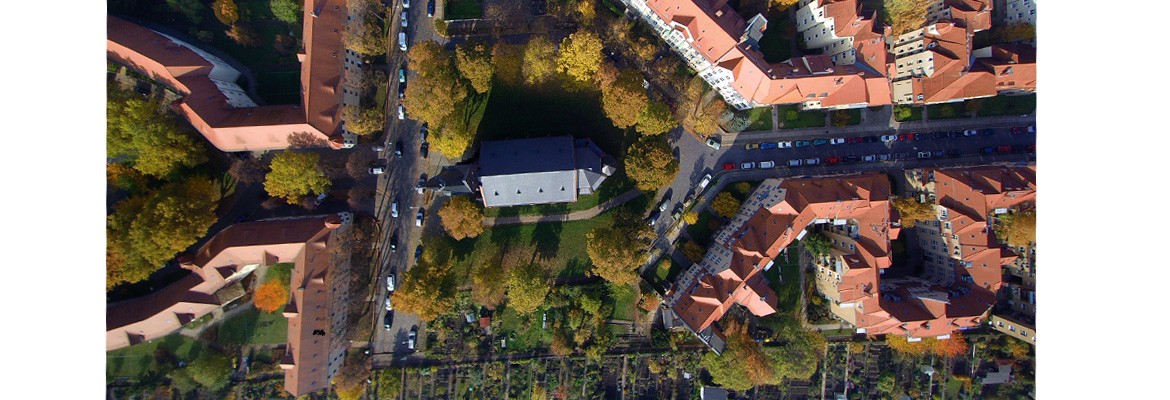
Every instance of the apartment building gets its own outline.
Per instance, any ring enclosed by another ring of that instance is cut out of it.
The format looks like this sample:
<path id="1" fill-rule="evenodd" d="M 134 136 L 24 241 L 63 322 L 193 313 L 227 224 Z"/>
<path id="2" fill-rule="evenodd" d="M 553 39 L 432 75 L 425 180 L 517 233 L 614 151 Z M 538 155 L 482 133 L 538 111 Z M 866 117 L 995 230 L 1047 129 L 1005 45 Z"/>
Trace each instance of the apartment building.
<path id="1" fill-rule="evenodd" d="M 1024 23 L 1036 26 L 1036 6 L 1034 0 L 1000 0 L 997 8 L 1001 17 L 1001 21 L 1006 24 Z"/>
<path id="2" fill-rule="evenodd" d="M 171 105 L 172 109 L 189 122 L 218 149 L 226 152 L 283 149 L 289 146 L 347 148 L 356 144 L 356 136 L 345 129 L 340 113 L 340 105 L 355 101 L 356 95 L 343 81 L 343 68 L 361 63 L 358 54 L 344 50 L 342 34 L 348 19 L 345 0 L 307 0 L 304 7 L 303 51 L 297 55 L 301 65 L 302 103 L 293 105 L 258 105 L 236 82 L 241 73 L 228 62 L 193 44 L 113 16 L 107 16 L 107 58 L 149 77 L 184 97 Z"/>
<path id="3" fill-rule="evenodd" d="M 335 279 L 331 272 L 333 247 L 340 244 L 332 236 L 337 230 L 351 226 L 353 215 L 345 212 L 333 215 L 265 220 L 232 225 L 220 232 L 193 254 L 178 257 L 179 266 L 193 272 L 175 283 L 145 296 L 107 306 L 107 351 L 157 339 L 175 332 L 187 324 L 208 314 L 245 293 L 238 282 L 261 266 L 269 266 L 279 263 L 294 263 L 290 284 L 290 301 L 282 313 L 288 320 L 288 343 L 280 364 L 285 373 L 285 390 L 296 396 L 325 388 L 344 360 L 347 344 L 342 340 L 347 312 L 334 313 L 330 294 Z"/>
<path id="4" fill-rule="evenodd" d="M 767 20 L 759 14 L 746 21 L 728 5 L 726 0 L 626 0 L 627 4 L 633 9 L 709 84 L 734 108 L 740 110 L 776 104 L 799 104 L 802 109 L 841 109 L 890 104 L 888 85 L 880 70 L 855 61 L 857 51 L 851 50 L 849 57 L 855 57 L 847 63 L 841 56 L 819 55 L 797 57 L 775 64 L 768 63 L 760 52 L 758 43 L 767 27 Z M 878 51 L 882 46 L 869 35 L 863 34 L 864 28 L 873 29 L 872 18 L 868 23 L 857 26 L 845 23 L 839 33 L 853 32 L 862 38 L 851 42 L 854 46 L 866 45 L 861 53 L 871 54 L 874 62 L 885 62 L 884 50 Z M 855 16 L 858 3 L 854 0 L 840 2 L 851 5 Z"/>

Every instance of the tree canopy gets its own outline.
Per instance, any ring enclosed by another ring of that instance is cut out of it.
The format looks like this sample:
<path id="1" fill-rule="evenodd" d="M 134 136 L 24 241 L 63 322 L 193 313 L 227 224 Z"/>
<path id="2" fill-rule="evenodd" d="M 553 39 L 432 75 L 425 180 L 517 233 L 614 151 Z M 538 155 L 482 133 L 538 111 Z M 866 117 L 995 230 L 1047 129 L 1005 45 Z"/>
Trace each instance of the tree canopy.
<path id="1" fill-rule="evenodd" d="M 483 94 L 490 90 L 495 68 L 491 54 L 491 47 L 483 41 L 464 42 L 456 46 L 456 66 L 463 77 L 469 81 L 472 88 L 478 93 Z"/>
<path id="2" fill-rule="evenodd" d="M 291 151 L 285 151 L 273 157 L 270 168 L 270 172 L 266 175 L 264 183 L 265 190 L 272 196 L 282 198 L 291 203 L 296 203 L 299 198 L 311 194 L 320 194 L 327 193 L 331 185 L 331 181 L 324 174 L 318 166 L 319 155 L 315 153 L 302 153 Z"/>
<path id="3" fill-rule="evenodd" d="M 831 248 L 830 241 L 824 234 L 819 231 L 815 231 L 805 236 L 801 242 L 810 253 L 815 256 L 823 256 L 828 255 Z"/>
<path id="4" fill-rule="evenodd" d="M 707 101 L 707 85 L 702 79 L 696 76 L 690 81 L 680 97 L 678 112 L 683 129 L 699 136 L 706 136 L 714 133 L 719 129 L 718 120 L 719 116 L 726 110 L 727 106 L 725 102 L 716 96 Z"/>
<path id="5" fill-rule="evenodd" d="M 505 281 L 507 277 L 506 270 L 503 266 L 492 263 L 482 259 L 473 260 L 471 269 L 472 299 L 475 303 L 490 310 L 495 310 L 499 305 L 503 303 L 505 296 Z"/>
<path id="6" fill-rule="evenodd" d="M 408 85 L 402 103 L 412 114 L 415 118 L 433 127 L 440 126 L 448 116 L 454 112 L 470 93 L 468 86 L 454 66 L 454 55 L 434 41 L 423 41 L 410 48 L 407 56 L 409 68 L 419 75 Z"/>
<path id="7" fill-rule="evenodd" d="M 202 22 L 207 9 L 205 3 L 200 0 L 165 0 L 168 7 L 184 15 L 191 22 L 197 25 Z"/>
<path id="8" fill-rule="evenodd" d="M 272 12 L 276 18 L 290 24 L 297 24 L 300 20 L 302 15 L 301 2 L 296 0 L 270 0 L 269 4 Z"/>
<path id="9" fill-rule="evenodd" d="M 289 293 L 287 285 L 277 280 L 271 280 L 260 285 L 254 290 L 253 299 L 256 308 L 264 312 L 273 313 L 283 308 L 289 299 Z"/>
<path id="10" fill-rule="evenodd" d="M 214 0 L 212 4 L 212 9 L 215 16 L 219 21 L 225 25 L 232 26 L 239 20 L 239 14 L 238 7 L 234 0 Z"/>
<path id="11" fill-rule="evenodd" d="M 227 386 L 230 382 L 230 376 L 232 371 L 231 362 L 221 353 L 210 349 L 206 349 L 201 352 L 199 357 L 187 367 L 189 375 L 194 381 L 200 385 L 213 391 L 217 391 Z"/>
<path id="12" fill-rule="evenodd" d="M 717 214 L 725 218 L 733 218 L 739 210 L 741 204 L 739 200 L 727 192 L 721 192 L 714 200 L 711 207 Z"/>
<path id="13" fill-rule="evenodd" d="M 882 19 L 890 24 L 892 28 L 892 34 L 896 36 L 915 30 L 923 26 L 926 21 L 927 8 L 934 3 L 929 0 L 884 0 L 883 5 L 880 9 L 884 15 Z"/>
<path id="14" fill-rule="evenodd" d="M 402 274 L 397 290 L 393 293 L 393 300 L 396 307 L 401 310 L 408 313 L 418 315 L 421 320 L 428 322 L 453 309 L 455 305 L 454 298 L 454 285 L 449 282 L 450 268 L 446 265 L 438 264 L 424 260 Z"/>
<path id="15" fill-rule="evenodd" d="M 995 226 L 995 232 L 1001 241 L 1006 241 L 1007 244 L 1014 247 L 1027 246 L 1036 241 L 1036 213 L 1033 211 L 1028 211 L 997 215 L 998 222 Z"/>
<path id="16" fill-rule="evenodd" d="M 651 101 L 642 111 L 639 115 L 636 127 L 637 131 L 642 135 L 651 136 L 662 134 L 667 132 L 678 126 L 678 122 L 674 118 L 673 114 L 668 106 L 664 103 L 656 101 Z"/>
<path id="17" fill-rule="evenodd" d="M 624 162 L 627 176 L 634 181 L 637 187 L 642 190 L 655 190 L 670 184 L 674 179 L 679 169 L 679 163 L 665 139 L 661 137 L 644 137 L 629 146 Z"/>
<path id="18" fill-rule="evenodd" d="M 955 357 L 966 353 L 968 346 L 966 339 L 958 332 L 953 332 L 950 338 L 941 340 L 933 337 L 924 338 L 916 342 L 909 342 L 906 337 L 894 335 L 887 335 L 885 341 L 888 346 L 897 352 L 912 356 L 919 357 L 931 354 L 944 357 Z"/>
<path id="19" fill-rule="evenodd" d="M 602 59 L 602 42 L 597 35 L 589 31 L 578 31 L 566 37 L 562 42 L 557 60 L 558 67 L 569 76 L 578 81 L 585 82 L 593 80 Z"/>
<path id="20" fill-rule="evenodd" d="M 216 220 L 215 208 L 220 196 L 219 186 L 212 180 L 197 176 L 181 182 L 171 182 L 150 193 L 129 198 L 114 206 L 114 212 L 107 218 L 107 289 L 125 281 L 131 283 L 143 280 L 203 236 Z"/>
<path id="21" fill-rule="evenodd" d="M 483 222 L 484 218 L 482 206 L 474 202 L 467 196 L 452 196 L 438 211 L 441 224 L 450 236 L 457 240 L 470 237 L 476 237 L 484 231 Z"/>
<path id="22" fill-rule="evenodd" d="M 535 35 L 525 46 L 522 59 L 522 70 L 526 83 L 531 85 L 544 83 L 556 73 L 557 67 L 556 49 L 553 42 L 543 35 Z"/>
<path id="23" fill-rule="evenodd" d="M 593 264 L 593 274 L 616 284 L 628 284 L 635 283 L 640 279 L 635 270 L 644 258 L 644 245 L 635 239 L 643 234 L 638 230 L 644 226 L 640 224 L 615 223 L 615 226 L 595 228 L 586 234 L 587 242 L 586 250 Z"/>
<path id="24" fill-rule="evenodd" d="M 343 42 L 346 48 L 367 56 L 373 56 L 385 53 L 388 47 L 388 41 L 387 37 L 384 33 L 381 23 L 368 13 L 363 13 L 362 16 L 347 24 L 346 29 L 343 34 Z"/>
<path id="25" fill-rule="evenodd" d="M 647 107 L 649 100 L 644 89 L 641 84 L 643 76 L 635 69 L 625 69 L 620 71 L 615 82 L 609 85 L 603 85 L 601 99 L 603 111 L 617 128 L 626 128 L 634 125 L 638 122 L 643 110 Z"/>
<path id="26" fill-rule="evenodd" d="M 356 105 L 347 105 L 342 108 L 342 117 L 345 122 L 345 127 L 350 131 L 359 135 L 365 136 L 369 136 L 382 131 L 385 125 L 385 118 L 383 110 L 375 107 L 362 108 Z"/>
<path id="27" fill-rule="evenodd" d="M 725 324 L 726 347 L 722 355 L 716 355 L 712 352 L 705 354 L 701 363 L 711 375 L 715 383 L 728 388 L 742 391 L 758 385 L 777 385 L 789 380 L 807 380 L 816 370 L 822 355 L 817 333 L 804 331 L 797 327 L 783 335 L 789 339 L 781 345 L 764 347 L 753 340 L 747 332 L 747 324 L 729 318 Z"/>
<path id="28" fill-rule="evenodd" d="M 551 287 L 541 267 L 534 263 L 527 263 L 511 269 L 507 282 L 508 289 L 507 294 L 508 306 L 519 314 L 529 314 L 542 305 Z"/>
<path id="29" fill-rule="evenodd" d="M 916 199 L 901 197 L 894 197 L 890 202 L 892 207 L 898 212 L 901 225 L 908 228 L 913 227 L 920 221 L 931 221 L 937 219 L 934 209 L 934 203 L 929 201 L 926 203 L 919 203 Z"/>
<path id="30" fill-rule="evenodd" d="M 191 135 L 183 131 L 174 115 L 162 111 L 159 104 L 111 87 L 110 98 L 107 103 L 107 156 L 112 159 L 125 159 L 137 170 L 144 174 L 156 177 L 166 176 L 179 167 L 193 167 L 206 161 L 204 150 Z"/>

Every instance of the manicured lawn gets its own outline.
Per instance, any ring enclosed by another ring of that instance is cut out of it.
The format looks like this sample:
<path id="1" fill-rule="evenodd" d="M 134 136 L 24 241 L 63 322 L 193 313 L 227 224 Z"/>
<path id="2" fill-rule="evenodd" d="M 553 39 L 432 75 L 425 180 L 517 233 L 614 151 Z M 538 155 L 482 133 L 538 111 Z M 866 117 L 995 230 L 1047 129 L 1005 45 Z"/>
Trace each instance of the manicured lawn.
<path id="1" fill-rule="evenodd" d="M 849 115 L 849 120 L 846 125 L 856 125 L 861 123 L 861 109 L 848 109 L 846 110 L 838 110 L 833 112 L 841 112 L 845 113 Z"/>
<path id="2" fill-rule="evenodd" d="M 607 178 L 594 193 L 589 195 L 579 196 L 577 201 L 572 203 L 566 203 L 504 207 L 484 208 L 485 216 L 490 217 L 524 215 L 540 215 L 561 214 L 590 209 L 634 188 L 634 183 L 627 178 L 623 169 L 619 169 L 615 174 Z"/>
<path id="3" fill-rule="evenodd" d="M 175 355 L 178 359 L 189 363 L 197 357 L 204 349 L 203 345 L 193 339 L 177 334 L 173 334 L 152 341 L 108 352 L 106 356 L 106 374 L 107 380 L 123 377 L 137 379 L 160 370 L 160 366 L 155 363 L 153 356 L 157 348 L 163 348 Z"/>
<path id="4" fill-rule="evenodd" d="M 745 129 L 745 131 L 769 130 L 773 129 L 771 107 L 759 107 L 761 108 L 756 108 L 746 111 L 749 115 L 750 124 Z"/>
<path id="5" fill-rule="evenodd" d="M 1009 116 L 1035 112 L 1036 106 L 1036 94 L 1021 96 L 998 96 L 981 99 L 983 102 L 982 108 L 978 111 L 978 115 L 982 117 L 991 116 Z"/>
<path id="6" fill-rule="evenodd" d="M 687 229 L 688 234 L 701 246 L 705 247 L 709 245 L 711 240 L 711 237 L 714 233 L 716 227 L 712 227 L 712 221 L 718 221 L 710 210 L 705 209 L 703 212 L 699 213 L 698 219 L 695 224 L 689 225 Z"/>
<path id="7" fill-rule="evenodd" d="M 607 287 L 609 292 L 609 299 L 614 305 L 614 310 L 612 315 L 612 319 L 623 320 L 632 320 L 636 309 L 636 302 L 638 295 L 638 289 L 632 285 L 615 285 L 607 283 Z"/>
<path id="8" fill-rule="evenodd" d="M 674 277 L 683 271 L 683 265 L 675 261 L 671 258 L 669 258 L 669 264 L 664 266 L 660 265 L 655 270 L 655 276 L 659 281 L 668 282 L 674 279 Z"/>
<path id="9" fill-rule="evenodd" d="M 922 112 L 923 108 L 915 106 L 894 106 L 894 112 L 895 118 L 898 122 L 915 121 L 922 121 Z M 909 118 L 897 118 L 897 110 L 901 107 L 905 107 L 911 110 Z"/>
<path id="10" fill-rule="evenodd" d="M 444 17 L 446 20 L 471 19 L 481 18 L 483 10 L 482 0 L 451 0 L 444 3 Z"/>
<path id="11" fill-rule="evenodd" d="M 783 255 L 779 256 L 770 270 L 764 272 L 765 276 L 769 281 L 770 287 L 776 292 L 778 300 L 777 305 L 778 311 L 783 315 L 795 316 L 800 306 L 799 302 L 800 298 L 799 265 L 799 257 L 797 256 L 798 244 L 794 243 L 788 247 L 788 258 L 786 262 Z"/>
<path id="12" fill-rule="evenodd" d="M 782 125 L 780 129 L 808 128 L 813 127 L 825 127 L 825 111 L 800 111 L 796 105 L 785 105 L 779 107 L 779 118 Z M 790 111 L 796 112 L 795 119 L 789 119 Z"/>
<path id="13" fill-rule="evenodd" d="M 552 338 L 550 330 L 541 330 L 541 317 L 544 312 L 544 309 L 538 309 L 527 315 L 521 315 L 507 307 L 493 317 L 498 321 L 498 328 L 494 333 L 508 338 L 507 347 L 509 351 L 521 352 L 534 348 L 547 347 Z M 498 342 L 492 344 L 498 346 Z"/>
<path id="14" fill-rule="evenodd" d="M 929 117 L 932 120 L 952 119 L 961 118 L 968 118 L 964 104 L 965 103 L 960 102 L 958 103 L 936 104 L 927 106 Z"/>
<path id="15" fill-rule="evenodd" d="M 269 267 L 265 274 L 264 282 L 277 281 L 281 282 L 286 286 L 290 284 L 291 276 L 291 272 L 294 266 L 294 263 L 279 263 Z"/>
<path id="16" fill-rule="evenodd" d="M 287 320 L 281 313 L 265 313 L 254 308 L 250 308 L 219 324 L 215 341 L 221 345 L 228 346 L 251 344 L 278 344 L 287 342 Z"/>

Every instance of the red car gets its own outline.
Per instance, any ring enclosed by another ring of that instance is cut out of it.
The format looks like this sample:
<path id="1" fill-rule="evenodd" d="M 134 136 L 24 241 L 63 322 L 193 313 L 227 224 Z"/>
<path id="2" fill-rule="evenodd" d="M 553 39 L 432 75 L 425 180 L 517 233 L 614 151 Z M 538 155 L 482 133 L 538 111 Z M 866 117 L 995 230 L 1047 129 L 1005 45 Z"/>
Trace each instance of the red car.
<path id="1" fill-rule="evenodd" d="M 852 137 L 850 138 L 846 138 L 846 143 L 849 144 L 860 143 L 864 143 L 866 138 L 862 137 Z"/>
<path id="2" fill-rule="evenodd" d="M 723 170 L 734 170 L 735 168 L 735 164 L 731 163 L 726 163 L 724 164 L 723 165 Z"/>
<path id="3" fill-rule="evenodd" d="M 826 163 L 832 165 L 830 164 L 835 164 L 841 162 L 841 158 L 837 156 L 831 156 L 826 159 Z"/>
<path id="4" fill-rule="evenodd" d="M 1011 151 L 1011 146 L 1006 145 L 1003 145 L 996 147 L 995 151 L 998 153 L 1010 153 Z"/>
<path id="5" fill-rule="evenodd" d="M 908 141 L 913 140 L 913 134 L 908 133 L 898 134 L 898 140 L 901 141 Z"/>

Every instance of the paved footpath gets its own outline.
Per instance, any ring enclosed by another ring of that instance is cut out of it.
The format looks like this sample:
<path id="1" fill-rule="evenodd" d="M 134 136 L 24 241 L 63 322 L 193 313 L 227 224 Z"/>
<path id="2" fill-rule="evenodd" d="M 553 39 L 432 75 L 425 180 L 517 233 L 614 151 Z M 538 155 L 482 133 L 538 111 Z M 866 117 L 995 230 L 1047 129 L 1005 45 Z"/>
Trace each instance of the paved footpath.
<path id="1" fill-rule="evenodd" d="M 537 215 L 528 215 L 501 217 L 484 217 L 483 226 L 493 226 L 568 221 L 589 219 L 642 195 L 642 191 L 638 189 L 631 189 L 603 203 L 596 207 L 565 214 Z"/>

